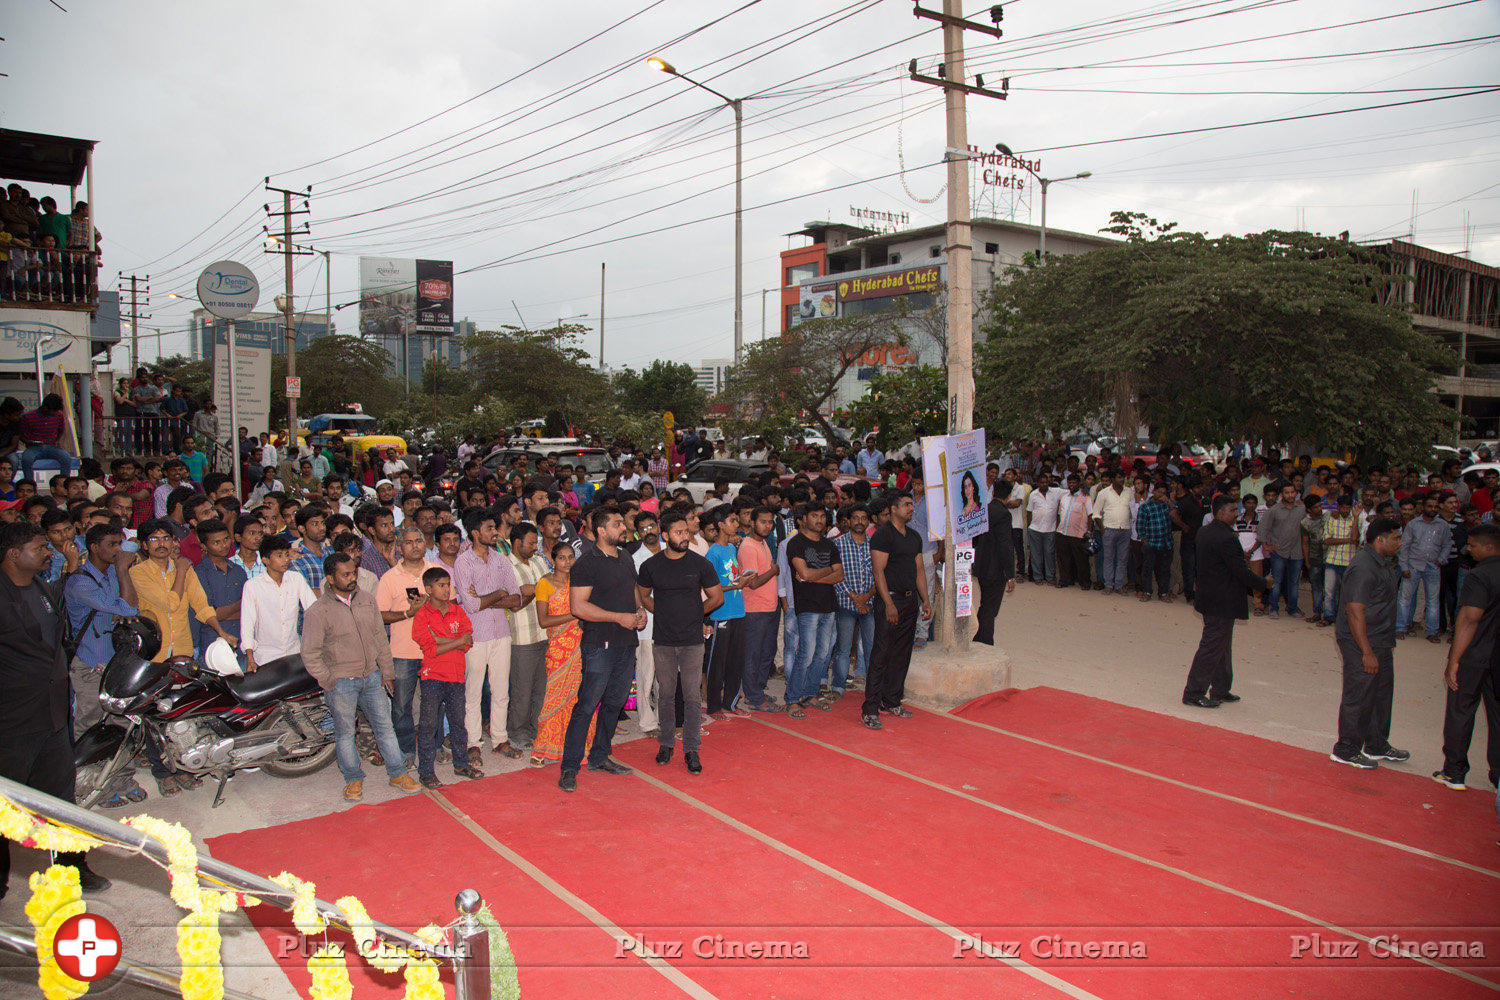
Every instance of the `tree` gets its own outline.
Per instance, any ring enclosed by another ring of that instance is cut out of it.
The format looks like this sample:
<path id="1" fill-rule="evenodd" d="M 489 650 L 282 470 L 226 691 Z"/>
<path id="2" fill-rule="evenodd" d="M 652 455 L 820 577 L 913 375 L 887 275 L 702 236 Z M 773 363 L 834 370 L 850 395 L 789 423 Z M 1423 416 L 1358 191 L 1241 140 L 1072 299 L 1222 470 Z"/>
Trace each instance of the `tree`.
<path id="1" fill-rule="evenodd" d="M 734 369 L 720 399 L 729 403 L 736 428 L 763 427 L 774 430 L 799 426 L 804 419 L 818 423 L 831 443 L 838 434 L 823 412 L 842 379 L 865 352 L 883 344 L 907 342 L 894 314 L 876 314 L 807 320 L 781 336 L 746 346 L 741 364 Z"/>
<path id="2" fill-rule="evenodd" d="M 359 403 L 367 413 L 379 418 L 400 401 L 401 389 L 387 375 L 388 354 L 376 344 L 352 336 L 334 335 L 315 338 L 297 354 L 297 372 L 301 380 L 301 395 L 298 402 L 299 417 L 337 411 L 352 403 Z M 271 364 L 271 412 L 273 424 L 288 411 L 285 391 L 286 359 L 284 355 L 274 355 Z"/>
<path id="3" fill-rule="evenodd" d="M 202 400 L 211 396 L 213 377 L 211 361 L 203 360 L 191 360 L 180 354 L 162 358 L 152 365 L 146 365 L 153 374 L 164 374 L 175 384 L 184 387 L 192 398 Z"/>
<path id="4" fill-rule="evenodd" d="M 1276 231 L 1211 239 L 1200 233 L 1180 233 L 1139 213 L 1115 213 L 1112 231 L 1127 237 L 1123 243 L 1010 270 L 1009 281 L 994 288 L 988 342 L 978 350 L 978 414 L 993 434 L 1030 437 L 1116 421 L 1128 437 L 1144 422 L 1158 439 L 1215 442 L 1230 440 L 1303 441 L 1318 447 L 1389 458 L 1424 458 L 1456 416 L 1434 394 L 1434 372 L 1458 363 L 1440 343 L 1415 333 L 1408 312 L 1383 303 L 1392 280 L 1376 250 L 1303 232 Z"/>
<path id="5" fill-rule="evenodd" d="M 927 365 L 903 367 L 876 375 L 869 381 L 866 394 L 844 408 L 845 422 L 861 432 L 874 431 L 882 448 L 899 447 L 920 436 L 945 433 L 947 424 L 947 377 L 944 368 Z"/>
<path id="6" fill-rule="evenodd" d="M 659 418 L 664 411 L 672 411 L 677 423 L 683 426 L 700 423 L 709 397 L 697 384 L 696 373 L 692 367 L 684 363 L 658 360 L 638 372 L 627 367 L 613 376 L 613 387 L 626 409 L 643 415 L 654 414 Z"/>
<path id="7" fill-rule="evenodd" d="M 497 399 L 519 419 L 542 418 L 555 409 L 576 425 L 588 424 L 600 407 L 609 404 L 608 380 L 587 362 L 588 353 L 575 344 L 576 336 L 588 328 L 572 324 L 539 331 L 526 331 L 510 325 L 497 331 L 482 331 L 466 339 L 465 347 L 468 357 L 467 372 L 477 400 Z"/>

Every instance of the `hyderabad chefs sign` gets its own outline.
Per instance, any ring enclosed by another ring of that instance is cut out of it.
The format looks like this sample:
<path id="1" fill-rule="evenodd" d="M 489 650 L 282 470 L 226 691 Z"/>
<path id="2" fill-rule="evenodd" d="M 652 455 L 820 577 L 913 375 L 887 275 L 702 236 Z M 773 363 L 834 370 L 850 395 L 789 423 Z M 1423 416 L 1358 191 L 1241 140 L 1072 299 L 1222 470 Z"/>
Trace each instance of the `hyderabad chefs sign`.
<path id="1" fill-rule="evenodd" d="M 941 266 L 931 265 L 867 276 L 853 277 L 839 281 L 837 290 L 839 302 L 857 301 L 866 299 L 935 291 L 942 283 Z"/>

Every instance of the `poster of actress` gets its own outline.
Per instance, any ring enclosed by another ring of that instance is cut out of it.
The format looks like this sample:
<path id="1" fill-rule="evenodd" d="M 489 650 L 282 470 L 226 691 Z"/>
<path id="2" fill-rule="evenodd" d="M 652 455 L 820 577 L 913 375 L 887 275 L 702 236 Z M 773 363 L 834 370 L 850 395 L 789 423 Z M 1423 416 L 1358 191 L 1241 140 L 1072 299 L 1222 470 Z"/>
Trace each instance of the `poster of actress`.
<path id="1" fill-rule="evenodd" d="M 988 530 L 987 497 L 984 472 L 985 462 L 985 434 L 983 428 L 948 436 L 944 448 L 945 481 L 955 543 L 969 542 Z"/>

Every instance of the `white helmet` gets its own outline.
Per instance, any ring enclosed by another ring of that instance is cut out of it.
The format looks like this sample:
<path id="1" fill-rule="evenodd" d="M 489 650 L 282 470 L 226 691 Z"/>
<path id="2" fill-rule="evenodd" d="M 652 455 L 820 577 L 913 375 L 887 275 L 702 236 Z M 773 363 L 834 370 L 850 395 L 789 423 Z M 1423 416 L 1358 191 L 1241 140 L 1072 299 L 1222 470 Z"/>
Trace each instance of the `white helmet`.
<path id="1" fill-rule="evenodd" d="M 218 637 L 207 648 L 204 654 L 203 660 L 208 669 L 222 676 L 238 676 L 244 673 L 234 651 L 224 639 Z"/>

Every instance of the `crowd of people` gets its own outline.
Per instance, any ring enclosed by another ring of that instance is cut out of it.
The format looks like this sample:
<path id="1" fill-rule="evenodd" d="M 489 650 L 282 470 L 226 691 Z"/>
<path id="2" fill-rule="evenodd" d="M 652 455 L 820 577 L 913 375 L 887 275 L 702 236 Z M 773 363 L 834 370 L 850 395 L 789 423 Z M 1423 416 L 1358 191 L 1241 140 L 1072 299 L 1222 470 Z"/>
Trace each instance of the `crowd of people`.
<path id="1" fill-rule="evenodd" d="M 35 198 L 20 183 L 10 183 L 0 205 L 0 299 L 17 302 L 90 302 L 97 294 L 97 233 L 91 231 L 89 205 L 79 200 L 69 214 L 60 213 L 54 197 Z"/>
<path id="2" fill-rule="evenodd" d="M 483 776 L 487 755 L 558 769 L 558 786 L 573 792 L 581 772 L 629 773 L 611 754 L 616 727 L 631 709 L 666 766 L 681 743 L 684 767 L 700 774 L 704 733 L 759 712 L 799 721 L 859 691 L 861 723 L 873 731 L 912 715 L 902 702 L 912 651 L 928 641 L 943 550 L 929 535 L 925 484 L 915 457 L 883 454 L 876 445 L 763 449 L 746 483 L 717 482 L 700 500 L 674 479 L 674 463 L 715 454 L 700 435 L 645 449 L 615 440 L 602 483 L 556 454 L 523 451 L 496 470 L 481 461 L 506 442 L 462 441 L 451 460 L 441 447 L 426 457 L 362 452 L 336 436 L 318 450 L 241 434 L 242 489 L 194 450 L 158 462 L 122 457 L 50 479 L 41 493 L 8 456 L 0 460 L 0 549 L 14 630 L 0 653 L 0 771 L 58 795 L 71 796 L 70 742 L 103 715 L 97 693 L 117 618 L 149 618 L 163 635 L 157 659 L 229 647 L 246 673 L 295 657 L 325 691 L 347 801 L 362 798 L 365 775 L 355 724 L 363 716 L 391 785 L 406 792 L 440 787 L 439 763 L 461 780 Z M 980 591 L 975 642 L 992 643 L 1000 600 L 1021 581 L 1168 601 L 1181 592 L 1204 614 L 1204 637 L 1182 700 L 1205 709 L 1236 701 L 1229 662 L 1233 621 L 1255 612 L 1297 622 L 1305 583 L 1311 624 L 1334 627 L 1347 672 L 1337 759 L 1360 767 L 1407 756 L 1389 745 L 1392 646 L 1411 631 L 1418 589 L 1425 599 L 1424 634 L 1451 642 L 1444 782 L 1462 788 L 1477 703 L 1494 701 L 1488 670 L 1500 608 L 1500 527 L 1489 525 L 1500 484 L 1447 466 L 1426 479 L 1407 469 L 1318 468 L 1273 454 L 1211 466 L 1166 449 L 1152 461 L 1061 454 L 1023 443 L 1003 451 L 984 473 L 989 530 L 977 539 L 974 572 Z M 200 783 L 149 746 L 145 753 L 159 794 L 173 796 Z M 132 777 L 102 802 L 120 808 L 148 794 Z M 1500 775 L 1500 736 L 1491 713 L 1490 778 Z"/>

